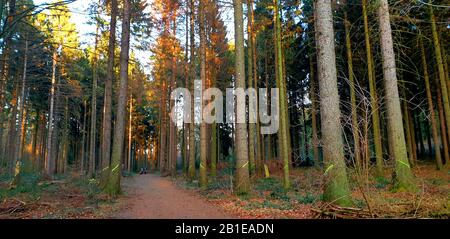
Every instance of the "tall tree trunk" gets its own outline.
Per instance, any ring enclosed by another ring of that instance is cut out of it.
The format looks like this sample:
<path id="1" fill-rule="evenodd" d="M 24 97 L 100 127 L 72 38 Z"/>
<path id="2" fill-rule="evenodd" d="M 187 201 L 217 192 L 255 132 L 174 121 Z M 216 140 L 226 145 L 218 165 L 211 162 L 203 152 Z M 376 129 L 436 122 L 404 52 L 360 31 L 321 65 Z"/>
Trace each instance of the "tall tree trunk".
<path id="1" fill-rule="evenodd" d="M 253 48 L 253 42 L 252 38 L 253 32 L 253 24 L 252 20 L 253 18 L 253 0 L 247 0 L 247 33 L 248 37 L 247 44 L 247 53 L 248 51 L 247 57 L 248 61 L 247 65 L 248 79 L 247 83 L 249 88 L 253 88 L 253 82 L 254 78 L 253 73 L 254 73 L 253 68 L 253 56 L 252 52 Z M 251 177 L 255 172 L 255 142 L 256 124 L 249 122 L 248 142 L 249 158 L 249 168 Z M 250 104 L 249 107 L 253 107 Z"/>
<path id="2" fill-rule="evenodd" d="M 178 132 L 177 126 L 174 120 L 170 120 L 170 145 L 169 143 L 170 151 L 170 170 L 172 177 L 175 177 L 177 173 L 177 160 L 178 152 L 177 153 L 178 146 L 177 148 L 178 143 L 177 130 Z M 175 90 L 177 86 L 176 69 L 176 62 L 177 62 L 175 54 L 176 54 L 176 50 L 174 46 L 172 54 L 172 67 L 171 72 L 172 70 L 171 79 L 171 91 Z M 172 29 L 172 33 L 173 37 L 176 37 L 177 31 L 176 17 L 174 17 Z M 170 109 L 172 109 L 176 107 L 177 102 L 176 101 L 178 100 L 171 100 L 170 98 Z"/>
<path id="3" fill-rule="evenodd" d="M 166 173 L 166 169 L 167 153 L 166 148 L 167 150 L 167 122 L 166 118 L 167 110 L 166 112 L 167 104 L 166 96 L 167 94 L 167 84 L 165 80 L 161 78 L 161 80 L 160 84 L 162 85 L 161 87 L 160 114 L 160 156 L 159 160 L 160 164 L 159 166 L 160 168 L 160 172 L 162 175 Z"/>
<path id="4" fill-rule="evenodd" d="M 356 92 L 355 80 L 353 66 L 353 62 L 352 49 L 350 29 L 351 25 L 348 20 L 347 11 L 344 14 L 344 21 L 346 40 L 346 49 L 347 55 L 348 73 L 349 81 L 351 104 L 351 114 L 352 130 L 354 145 L 354 160 L 358 166 L 358 170 L 361 163 L 360 137 L 360 131 L 358 123 L 357 100 L 355 90 Z M 362 1 L 365 2 L 365 0 Z"/>
<path id="5" fill-rule="evenodd" d="M 39 171 L 45 171 L 45 164 L 46 146 L 46 123 L 48 120 L 47 116 L 44 114 L 42 114 L 42 122 L 40 128 L 40 145 L 38 157 L 39 157 Z"/>
<path id="6" fill-rule="evenodd" d="M 189 20 L 190 26 L 189 30 L 190 40 L 190 68 L 189 66 L 190 71 L 191 89 L 191 96 L 194 96 L 195 88 L 194 81 L 196 77 L 195 64 L 195 4 L 194 0 L 190 0 L 190 9 Z M 196 175 L 196 171 L 195 164 L 196 158 L 195 135 L 195 111 L 194 107 L 195 97 L 191 97 L 191 121 L 189 125 L 189 157 L 188 176 L 190 180 L 194 179 Z"/>
<path id="7" fill-rule="evenodd" d="M 290 188 L 289 170 L 290 166 L 290 142 L 288 130 L 289 130 L 289 119 L 287 103 L 286 81 L 285 77 L 284 66 L 284 61 L 283 57 L 281 27 L 280 4 L 279 0 L 274 0 L 274 11 L 275 37 L 276 57 L 277 79 L 277 86 L 280 91 L 279 103 L 280 107 L 280 124 L 279 141 L 280 155 L 283 162 L 283 171 L 284 175 L 283 179 L 283 185 L 285 189 Z"/>
<path id="8" fill-rule="evenodd" d="M 83 119 L 82 136 L 81 145 L 82 143 L 81 150 L 81 154 L 80 167 L 80 171 L 81 175 L 85 175 L 85 166 L 84 168 L 85 162 L 86 143 L 86 133 L 87 115 L 87 104 L 86 99 L 83 103 L 84 108 Z"/>
<path id="9" fill-rule="evenodd" d="M 40 121 L 38 120 L 41 116 L 41 114 L 39 110 L 37 110 L 36 115 L 36 117 L 34 121 L 33 132 L 31 143 L 31 157 L 33 170 L 36 170 L 37 168 L 37 150 L 38 146 L 39 130 Z"/>
<path id="10" fill-rule="evenodd" d="M 117 0 L 111 0 L 110 5 L 111 9 L 110 30 L 108 52 L 107 73 L 105 81 L 104 105 L 103 120 L 102 158 L 101 163 L 102 176 L 101 177 L 102 183 L 106 183 L 108 176 L 111 159 L 111 148 L 112 106 L 112 97 L 113 89 L 112 89 L 114 78 L 114 64 L 116 41 L 116 35 L 117 15 L 118 9 Z"/>
<path id="11" fill-rule="evenodd" d="M 38 171 L 44 171 L 45 167 L 44 168 L 45 163 L 45 159 L 46 139 L 46 132 L 45 128 L 47 120 L 45 112 L 41 114 L 41 119 L 39 131 L 40 131 L 39 140 L 39 145 L 37 157 L 38 159 Z"/>
<path id="12" fill-rule="evenodd" d="M 425 154 L 424 138 L 423 135 L 422 127 L 422 123 L 420 119 L 420 114 L 415 114 L 414 120 L 416 125 L 417 125 L 417 129 L 414 131 L 417 131 L 417 136 L 419 141 L 418 142 L 420 148 L 419 153 L 421 155 Z"/>
<path id="13" fill-rule="evenodd" d="M 316 87 L 315 70 L 313 57 L 311 52 L 309 57 L 310 67 L 310 76 L 309 74 L 310 82 L 310 87 L 311 105 L 312 135 L 313 156 L 314 162 L 315 164 L 319 163 L 319 142 L 317 124 L 318 126 L 317 119 L 317 112 L 318 112 L 317 108 Z"/>
<path id="14" fill-rule="evenodd" d="M 257 31 L 255 27 L 255 16 L 253 8 L 251 8 L 252 12 L 250 21 L 252 22 L 252 26 L 251 37 L 250 39 L 252 43 L 251 45 L 253 64 L 252 63 L 253 73 L 253 80 L 254 88 L 256 92 L 257 99 L 259 99 L 259 95 L 258 72 L 257 73 L 258 68 L 257 43 L 256 39 L 257 35 Z M 257 105 L 256 110 L 257 121 L 256 126 L 256 139 L 255 152 L 256 150 L 255 159 L 257 170 L 263 175 L 264 170 L 262 159 L 263 155 L 262 157 L 264 151 L 261 142 L 265 138 L 261 134 L 260 120 L 259 109 Z M 251 0 L 251 5 L 253 6 L 254 1 Z"/>
<path id="15" fill-rule="evenodd" d="M 211 175 L 214 179 L 217 175 L 217 170 L 218 152 L 218 142 L 217 127 L 217 123 L 213 123 L 211 127 L 211 140 L 212 138 L 211 147 Z"/>
<path id="16" fill-rule="evenodd" d="M 53 151 L 52 146 L 53 127 L 54 115 L 55 96 L 56 78 L 56 71 L 57 57 L 58 57 L 56 48 L 53 50 L 52 69 L 51 87 L 50 96 L 50 110 L 48 120 L 48 129 L 46 147 L 46 152 L 47 156 L 45 158 L 45 170 L 46 175 L 50 177 L 54 175 L 55 171 L 55 166 L 54 158 L 52 154 Z"/>
<path id="17" fill-rule="evenodd" d="M 9 75 L 10 66 L 11 44 L 12 34 L 10 33 L 16 14 L 16 0 L 10 0 L 9 3 L 8 15 L 5 19 L 4 25 L 7 31 L 3 43 L 4 47 L 3 52 L 3 60 L 1 69 L 0 84 L 0 123 L 0 140 L 0 152 L 1 152 L 0 156 L 2 159 L 5 158 L 4 152 L 6 145 L 6 141 L 4 146 L 2 141 L 3 139 L 3 124 L 4 120 L 3 117 L 3 113 L 5 102 L 6 90 L 7 82 Z M 2 14 L 4 9 L 2 7 Z"/>
<path id="18" fill-rule="evenodd" d="M 447 131 L 447 127 L 445 121 L 445 116 L 443 103 L 441 89 L 440 91 L 439 86 L 440 84 L 439 79 L 435 78 L 435 82 L 437 94 L 438 109 L 439 115 L 440 128 L 442 129 L 440 130 L 441 136 L 442 144 L 444 151 L 444 157 L 446 160 L 446 162 L 450 162 L 446 159 L 450 158 L 449 153 L 450 155 L 449 142 L 449 138 L 448 138 L 446 133 Z"/>
<path id="19" fill-rule="evenodd" d="M 365 38 L 367 59 L 368 75 L 369 86 L 371 98 L 371 110 L 373 133 L 373 137 L 375 149 L 377 175 L 382 175 L 384 162 L 383 157 L 383 153 L 381 135 L 379 109 L 376 81 L 375 72 L 374 62 L 372 52 L 372 47 L 370 39 L 370 33 L 368 17 L 367 8 L 367 0 L 363 0 L 362 4 L 363 6 L 363 11 Z"/>
<path id="20" fill-rule="evenodd" d="M 68 99 L 69 98 L 65 97 L 64 116 L 63 126 L 63 130 L 61 142 L 61 146 L 60 155 L 58 158 L 58 173 L 62 174 L 66 172 L 68 161 L 69 136 L 68 137 L 69 131 L 69 112 Z"/>
<path id="21" fill-rule="evenodd" d="M 21 87 L 18 105 L 19 113 L 18 117 L 18 121 L 20 125 L 19 131 L 20 135 L 17 137 L 18 141 L 16 145 L 18 145 L 17 150 L 15 153 L 14 164 L 16 170 L 14 174 L 14 184 L 17 185 L 20 180 L 21 165 L 22 155 L 23 141 L 25 137 L 25 121 L 24 121 L 26 117 L 24 117 L 25 113 L 25 106 L 24 102 L 26 97 L 25 94 L 26 88 L 27 72 L 28 50 L 28 38 L 25 41 L 25 46 L 24 57 L 22 77 Z"/>
<path id="22" fill-rule="evenodd" d="M 106 190 L 111 196 L 117 196 L 121 191 L 120 186 L 121 170 L 122 172 L 121 161 L 123 153 L 124 143 L 124 135 L 126 111 L 128 83 L 129 54 L 130 40 L 130 0 L 123 0 L 123 12 L 122 33 L 121 42 L 120 65 L 120 83 L 117 110 L 117 117 L 114 130 L 113 149 L 111 161 L 111 169 L 107 187 Z"/>
<path id="23" fill-rule="evenodd" d="M 98 59 L 97 55 L 98 53 L 99 29 L 99 25 L 97 24 L 95 39 L 93 62 L 92 61 L 93 67 L 93 79 L 92 88 L 91 111 L 91 126 L 90 131 L 89 162 L 89 166 L 88 171 L 89 177 L 94 177 L 96 170 L 96 148 L 97 136 L 96 132 L 97 124 L 97 92 L 98 74 L 97 70 L 98 64 Z"/>
<path id="24" fill-rule="evenodd" d="M 130 172 L 132 171 L 132 123 L 133 117 L 132 119 L 133 105 L 133 97 L 134 96 L 130 95 L 130 104 L 129 111 L 128 130 L 128 142 L 127 165 L 127 171 Z"/>
<path id="25" fill-rule="evenodd" d="M 189 38 L 190 40 L 189 31 L 189 21 L 190 19 L 189 14 L 190 10 L 189 6 L 190 0 L 186 0 L 185 3 L 185 12 L 186 16 L 185 23 L 185 63 L 185 77 L 184 88 L 189 89 L 190 72 L 189 71 Z M 188 149 L 189 131 L 188 133 L 189 127 L 189 123 L 184 121 L 182 133 L 183 132 L 182 156 L 183 158 L 183 171 L 186 176 L 188 176 L 188 170 L 189 166 L 188 159 L 189 154 Z M 183 98 L 186 100 L 186 97 Z"/>
<path id="26" fill-rule="evenodd" d="M 54 127 L 52 137 L 52 155 L 53 159 L 52 159 L 55 164 L 54 169 L 54 173 L 58 175 L 58 165 L 59 151 L 59 146 L 61 142 L 59 140 L 59 130 L 61 118 L 60 117 L 60 111 L 61 104 L 60 100 L 61 96 L 61 72 L 58 76 L 56 84 L 55 101 L 55 107 L 54 105 L 55 110 Z M 62 65 L 62 61 L 61 60 L 58 65 Z M 62 60 L 62 56 L 60 59 Z"/>
<path id="27" fill-rule="evenodd" d="M 200 76 L 202 83 L 202 92 L 205 92 L 205 88 L 207 83 L 206 66 L 206 40 L 205 17 L 205 0 L 199 0 L 199 11 L 198 16 L 200 40 Z M 207 184 L 207 151 L 208 153 L 207 146 L 208 148 L 207 139 L 207 126 L 205 122 L 203 122 L 203 118 L 201 115 L 200 136 L 200 141 L 201 139 L 200 146 L 201 150 L 200 155 L 200 170 L 199 168 L 200 176 L 200 188 L 206 188 Z M 202 110 L 204 109 L 205 105 L 203 100 L 201 100 L 202 104 Z"/>
<path id="28" fill-rule="evenodd" d="M 393 155 L 392 155 L 396 162 L 394 182 L 397 189 L 402 190 L 414 190 L 415 186 L 408 159 L 404 134 L 401 109 L 400 98 L 398 87 L 395 57 L 390 20 L 389 8 L 387 0 L 380 0 L 378 10 L 378 14 L 380 29 L 383 69 L 385 81 L 385 92 L 390 138 L 392 142 L 390 142 Z"/>
<path id="29" fill-rule="evenodd" d="M 269 80 L 270 76 L 269 75 L 269 68 L 268 66 L 269 56 L 267 48 L 265 51 L 266 55 L 265 56 L 265 85 L 266 89 L 270 89 L 271 87 Z M 265 164 L 266 163 L 270 160 L 272 160 L 272 144 L 271 146 L 272 140 L 270 133 L 268 136 L 267 134 L 267 156 L 265 160 Z M 274 102 L 272 102 L 270 101 L 270 97 L 268 97 L 267 101 L 269 106 L 270 105 Z M 267 41 L 266 39 L 265 45 L 267 45 Z"/>
<path id="30" fill-rule="evenodd" d="M 405 99 L 403 102 L 403 117 L 406 135 L 406 142 L 408 154 L 409 162 L 412 168 L 413 166 L 414 168 L 414 155 L 413 151 L 412 134 L 410 123 L 409 114 L 409 110 L 408 103 Z M 403 85 L 403 95 L 406 99 L 406 93 L 404 89 L 405 86 Z"/>
<path id="31" fill-rule="evenodd" d="M 9 119 L 8 124 L 8 132 L 6 136 L 6 140 L 5 144 L 6 146 L 3 154 L 4 154 L 8 164 L 9 172 L 13 172 L 15 164 L 14 165 L 15 161 L 16 143 L 17 143 L 15 139 L 18 132 L 17 129 L 17 120 L 18 110 L 17 106 L 18 106 L 19 95 L 18 90 L 19 92 L 19 88 L 18 84 L 14 86 L 14 90 L 12 93 L 12 98 L 10 104 L 11 110 Z"/>
<path id="32" fill-rule="evenodd" d="M 449 71 L 448 60 L 448 56 L 444 47 L 444 44 L 441 44 L 441 48 L 443 63 L 445 76 L 447 84 L 447 90 L 449 94 L 450 94 L 450 86 Z M 450 100 L 450 95 L 449 96 L 449 102 Z M 444 32 L 443 30 L 442 32 Z"/>
<path id="33" fill-rule="evenodd" d="M 413 154 L 413 161 L 412 166 L 415 166 L 417 162 L 418 158 L 417 157 L 417 147 L 415 130 L 414 117 L 412 110 L 409 110 L 408 113 L 408 117 L 410 122 L 409 122 L 411 133 L 411 138 Z"/>
<path id="34" fill-rule="evenodd" d="M 27 140 L 26 133 L 28 129 L 29 119 L 29 112 L 28 107 L 29 99 L 29 88 L 27 88 L 25 95 L 25 99 L 24 103 L 25 105 L 21 123 L 20 132 L 21 138 L 20 136 L 19 149 L 19 156 L 18 158 L 20 159 L 24 157 L 24 151 L 25 145 Z"/>
<path id="35" fill-rule="evenodd" d="M 444 107 L 445 120 L 447 127 L 447 138 L 450 138 L 450 105 L 449 96 L 448 92 L 446 79 L 442 53 L 441 51 L 439 35 L 437 28 L 436 22 L 436 18 L 434 14 L 433 6 L 431 5 L 432 1 L 430 0 L 429 10 L 430 14 L 431 22 L 431 26 L 435 51 L 436 59 L 437 64 L 441 89 L 443 105 Z"/>
<path id="36" fill-rule="evenodd" d="M 316 15 L 321 17 L 315 19 L 317 37 L 316 41 L 318 65 L 318 75 L 320 87 L 321 118 L 322 128 L 322 141 L 324 146 L 325 178 L 324 200 L 336 203 L 342 205 L 350 205 L 350 191 L 347 177 L 344 153 L 344 147 L 341 128 L 341 114 L 339 104 L 340 101 L 338 92 L 336 63 L 333 22 L 331 4 L 331 0 L 318 0 L 316 3 Z"/>
<path id="37" fill-rule="evenodd" d="M 248 151 L 247 142 L 248 144 L 247 135 L 247 123 L 236 122 L 235 127 L 236 131 L 235 136 L 236 160 L 235 187 L 235 193 L 240 194 L 248 193 L 250 189 L 249 170 Z M 236 82 L 235 87 L 237 89 L 246 89 L 245 78 L 245 60 L 244 37 L 243 9 L 242 0 L 233 0 L 234 14 L 235 40 L 235 45 L 236 49 L 235 52 L 236 56 L 235 65 L 235 78 Z M 236 114 L 236 120 L 238 115 Z"/>

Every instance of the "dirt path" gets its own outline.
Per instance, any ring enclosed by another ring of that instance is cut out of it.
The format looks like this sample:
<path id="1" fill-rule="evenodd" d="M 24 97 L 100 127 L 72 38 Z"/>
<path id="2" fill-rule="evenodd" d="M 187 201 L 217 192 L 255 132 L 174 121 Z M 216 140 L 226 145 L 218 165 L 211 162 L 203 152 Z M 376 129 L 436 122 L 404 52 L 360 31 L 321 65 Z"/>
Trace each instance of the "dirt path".
<path id="1" fill-rule="evenodd" d="M 115 216 L 115 218 L 128 219 L 128 218 L 135 219 L 214 219 L 231 218 L 218 208 L 210 204 L 203 199 L 193 193 L 177 188 L 169 178 L 163 178 L 157 175 L 143 175 L 130 178 L 125 178 L 123 184 L 123 189 L 126 195 L 124 200 L 125 208 Z"/>

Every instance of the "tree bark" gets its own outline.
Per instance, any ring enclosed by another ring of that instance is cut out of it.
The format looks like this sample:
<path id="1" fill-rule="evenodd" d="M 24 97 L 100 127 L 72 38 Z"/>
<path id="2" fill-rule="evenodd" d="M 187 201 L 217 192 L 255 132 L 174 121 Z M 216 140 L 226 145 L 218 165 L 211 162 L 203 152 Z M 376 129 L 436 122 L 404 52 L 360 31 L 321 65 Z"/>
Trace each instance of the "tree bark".
<path id="1" fill-rule="evenodd" d="M 195 4 L 194 0 L 190 0 L 190 10 L 189 19 L 190 27 L 189 31 L 190 39 L 190 72 L 189 72 L 191 80 L 191 110 L 191 121 L 189 125 L 189 157 L 188 176 L 190 180 L 194 179 L 196 175 L 196 169 L 195 164 L 196 158 L 195 135 L 195 108 L 194 110 L 195 97 L 192 97 L 194 95 L 195 89 L 194 83 L 196 75 L 195 66 Z"/>
<path id="2" fill-rule="evenodd" d="M 89 163 L 89 167 L 88 169 L 89 177 L 94 177 L 96 170 L 96 149 L 97 143 L 96 145 L 97 139 L 96 135 L 97 121 L 97 92 L 98 74 L 97 70 L 98 64 L 98 60 L 97 56 L 98 52 L 98 48 L 99 34 L 98 35 L 99 28 L 98 23 L 96 29 L 93 62 L 93 80 L 92 87 L 91 110 L 91 126 L 90 130 Z"/>
<path id="3" fill-rule="evenodd" d="M 445 121 L 445 116 L 443 103 L 441 90 L 439 88 L 439 83 L 440 85 L 439 79 L 435 78 L 435 82 L 437 95 L 437 99 L 440 127 L 441 138 L 444 151 L 444 157 L 446 160 L 446 162 L 450 162 L 446 159 L 450 159 L 449 138 L 446 136 L 448 135 L 444 132 L 447 132 L 447 127 Z"/>
<path id="4" fill-rule="evenodd" d="M 114 80 L 114 64 L 116 41 L 116 36 L 117 14 L 118 11 L 117 0 L 111 0 L 110 4 L 111 10 L 110 28 L 109 37 L 108 53 L 107 72 L 105 83 L 104 103 L 103 122 L 102 156 L 101 165 L 102 175 L 101 177 L 102 183 L 106 183 L 108 176 L 111 159 L 111 148 L 112 106 L 112 96 L 113 90 L 112 88 Z"/>
<path id="5" fill-rule="evenodd" d="M 15 153 L 14 166 L 15 164 L 16 171 L 14 175 L 14 183 L 17 184 L 20 180 L 20 176 L 22 160 L 23 144 L 25 136 L 25 122 L 26 116 L 25 118 L 26 111 L 24 102 L 26 98 L 25 92 L 26 90 L 27 71 L 28 51 L 28 39 L 26 39 L 25 42 L 24 60 L 23 65 L 22 80 L 21 85 L 21 89 L 18 108 L 19 110 L 18 121 L 20 125 L 19 132 L 20 134 L 18 138 L 17 136 L 18 142 L 15 144 L 18 145 L 17 150 Z"/>
<path id="6" fill-rule="evenodd" d="M 374 60 L 372 52 L 372 47 L 370 39 L 370 33 L 368 17 L 367 8 L 367 0 L 362 0 L 363 10 L 364 26 L 367 60 L 369 88 L 371 97 L 371 110 L 373 133 L 373 138 L 375 147 L 376 165 L 377 165 L 376 170 L 378 175 L 382 175 L 384 163 L 381 136 L 379 108 L 377 90 L 375 73 Z"/>
<path id="7" fill-rule="evenodd" d="M 315 70 L 313 57 L 311 52 L 309 57 L 310 67 L 310 76 L 309 74 L 310 81 L 310 85 L 311 105 L 312 135 L 312 139 L 313 153 L 314 163 L 319 163 L 319 142 L 317 124 L 318 126 L 317 119 L 317 111 L 318 113 L 317 106 L 316 87 Z"/>
<path id="8" fill-rule="evenodd" d="M 321 16 L 315 19 L 317 37 L 316 41 L 318 65 L 318 75 L 320 87 L 321 118 L 322 128 L 322 140 L 324 147 L 325 179 L 324 199 L 329 202 L 333 202 L 342 205 L 350 205 L 350 191 L 347 176 L 344 154 L 344 147 L 341 128 L 341 115 L 339 103 L 340 101 L 338 92 L 336 62 L 332 11 L 330 0 L 318 0 L 316 3 L 316 16 Z"/>
<path id="9" fill-rule="evenodd" d="M 45 159 L 45 163 L 46 175 L 50 177 L 54 175 L 55 171 L 55 166 L 54 158 L 52 154 L 52 142 L 54 113 L 55 95 L 56 79 L 56 75 L 57 53 L 57 49 L 53 49 L 52 70 L 51 87 L 50 96 L 50 110 L 48 120 L 48 130 L 46 147 L 46 153 L 47 155 Z"/>
<path id="10" fill-rule="evenodd" d="M 177 145 L 178 145 L 177 138 L 178 139 L 177 135 L 178 131 L 177 126 L 174 120 L 170 120 L 170 126 L 169 124 L 170 130 L 170 145 L 169 143 L 170 151 L 170 167 L 171 177 L 175 177 L 177 173 L 177 163 L 178 149 Z M 176 54 L 176 50 L 174 46 L 172 54 L 172 67 L 171 72 L 172 70 L 171 79 L 171 91 L 172 91 L 177 87 L 176 68 L 176 62 L 177 62 L 175 54 Z M 177 31 L 176 17 L 174 17 L 172 29 L 172 33 L 173 37 L 176 37 Z M 176 104 L 176 100 L 171 100 L 170 98 L 170 109 L 171 109 L 175 108 Z M 172 13 L 175 14 L 176 16 L 176 13 Z"/>
<path id="11" fill-rule="evenodd" d="M 378 15 L 380 28 L 381 46 L 384 77 L 385 79 L 385 86 L 386 102 L 390 137 L 393 157 L 396 161 L 394 182 L 395 186 L 398 190 L 415 190 L 415 185 L 413 181 L 413 176 L 411 172 L 411 168 L 408 161 L 402 117 L 399 92 L 398 87 L 395 56 L 390 21 L 389 7 L 387 0 L 380 0 L 378 10 Z"/>
<path id="12" fill-rule="evenodd" d="M 245 194 L 249 192 L 250 188 L 249 169 L 248 152 L 247 141 L 248 143 L 247 128 L 247 123 L 238 122 L 234 125 L 236 130 L 235 137 L 236 159 L 235 188 L 235 194 Z M 246 86 L 245 81 L 245 63 L 244 34 L 243 11 L 242 0 L 233 0 L 234 14 L 235 38 L 235 52 L 236 56 L 235 65 L 235 77 L 236 83 L 235 85 L 236 89 L 245 89 Z"/>
<path id="13" fill-rule="evenodd" d="M 360 135 L 359 123 L 358 122 L 357 99 L 355 91 L 356 91 L 355 80 L 353 66 L 353 59 L 350 30 L 351 25 L 348 19 L 346 11 L 344 14 L 344 21 L 346 40 L 346 48 L 347 56 L 348 72 L 350 92 L 351 104 L 351 114 L 352 130 L 354 145 L 354 159 L 356 163 L 358 170 L 361 163 Z M 365 0 L 363 0 L 364 4 Z"/>
<path id="14" fill-rule="evenodd" d="M 253 15 L 253 0 L 247 0 L 247 33 L 248 37 L 247 42 L 247 53 L 248 51 L 247 57 L 248 61 L 247 65 L 248 79 L 247 83 L 249 88 L 253 88 L 253 82 L 254 78 L 253 73 L 253 53 L 252 55 L 253 43 L 252 37 L 253 33 L 253 21 L 252 23 Z M 255 171 L 255 143 L 256 124 L 249 122 L 248 142 L 249 158 L 249 164 L 250 176 L 254 175 Z"/>
<path id="15" fill-rule="evenodd" d="M 449 95 L 447 87 L 447 81 L 446 79 L 442 53 L 440 45 L 440 41 L 436 23 L 436 18 L 434 14 L 433 5 L 429 5 L 429 9 L 431 21 L 431 26 L 433 38 L 433 42 L 435 50 L 436 61 L 437 63 L 440 83 L 441 89 L 442 98 L 444 109 L 445 120 L 447 127 L 447 138 L 450 138 L 450 106 Z M 431 4 L 433 2 L 430 0 L 429 3 Z"/>
<path id="16" fill-rule="evenodd" d="M 117 117 L 114 130 L 113 149 L 111 161 L 111 169 L 107 187 L 105 191 L 115 198 L 121 191 L 120 184 L 121 173 L 122 169 L 121 165 L 121 161 L 123 153 L 124 143 L 124 135 L 126 111 L 128 83 L 129 54 L 130 40 L 130 0 L 123 0 L 123 12 L 122 33 L 121 42 L 120 65 L 120 83 L 117 108 Z"/>
<path id="17" fill-rule="evenodd" d="M 86 133 L 87 115 L 87 104 L 86 99 L 83 103 L 84 108 L 83 119 L 82 137 L 81 144 L 82 142 L 81 150 L 80 171 L 81 175 L 85 175 L 85 166 L 84 168 L 85 162 L 86 143 Z"/>
<path id="18" fill-rule="evenodd" d="M 281 23 L 280 8 L 280 4 L 279 0 L 274 0 L 274 13 L 275 35 L 276 58 L 277 78 L 277 86 L 280 91 L 279 106 L 280 104 L 280 121 L 279 144 L 281 160 L 283 160 L 283 171 L 284 175 L 283 180 L 283 187 L 286 189 L 290 188 L 290 184 L 289 173 L 291 161 L 290 158 L 290 138 L 288 130 L 289 130 L 289 117 L 287 103 L 286 80 L 285 78 L 283 53 L 282 46 Z"/>
<path id="19" fill-rule="evenodd" d="M 185 3 L 185 12 L 186 16 L 185 21 L 185 62 L 185 77 L 184 88 L 189 89 L 190 72 L 189 71 L 189 38 L 190 40 L 189 31 L 189 19 L 190 21 L 189 12 L 190 12 L 189 7 L 190 0 L 186 0 Z M 187 177 L 188 175 L 189 161 L 188 157 L 189 155 L 188 149 L 189 131 L 188 133 L 189 128 L 189 124 L 188 122 L 184 122 L 182 131 L 183 133 L 182 137 L 183 137 L 182 149 L 183 165 L 183 172 Z"/>
<path id="20" fill-rule="evenodd" d="M 127 165 L 127 171 L 130 172 L 132 171 L 132 123 L 133 117 L 132 119 L 133 105 L 133 97 L 134 96 L 130 95 L 130 104 L 129 111 L 128 130 L 128 142 Z"/>
<path id="21" fill-rule="evenodd" d="M 200 40 L 200 76 L 202 83 L 202 92 L 204 92 L 206 88 L 207 81 L 206 77 L 206 43 L 205 20 L 205 0 L 199 0 L 199 11 L 198 16 Z M 200 167 L 199 171 L 200 175 L 200 188 L 206 188 L 207 184 L 207 145 L 207 126 L 205 122 L 203 122 L 203 115 L 201 115 L 200 136 L 200 141 L 201 139 L 200 146 L 201 150 L 200 155 Z M 202 99 L 202 110 L 204 109 L 205 105 Z"/>
<path id="22" fill-rule="evenodd" d="M 0 139 L 0 152 L 3 152 L 0 156 L 3 159 L 6 155 L 3 154 L 6 146 L 6 141 L 4 147 L 3 142 L 3 124 L 4 120 L 3 117 L 3 113 L 5 102 L 6 88 L 9 75 L 10 66 L 11 44 L 12 34 L 8 33 L 5 37 L 3 45 L 4 45 L 3 54 L 3 60 L 1 69 L 0 84 L 0 123 Z M 11 28 L 13 22 L 16 14 L 16 0 L 10 0 L 9 3 L 8 15 L 6 18 L 4 23 L 7 28 Z M 9 32 L 12 29 L 8 29 Z"/>

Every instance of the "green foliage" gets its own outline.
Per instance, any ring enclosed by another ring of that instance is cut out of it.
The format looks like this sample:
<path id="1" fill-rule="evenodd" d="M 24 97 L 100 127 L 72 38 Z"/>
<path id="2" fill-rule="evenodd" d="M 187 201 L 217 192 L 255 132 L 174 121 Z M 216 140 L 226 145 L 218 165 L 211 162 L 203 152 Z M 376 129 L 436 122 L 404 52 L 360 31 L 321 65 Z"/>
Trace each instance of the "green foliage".
<path id="1" fill-rule="evenodd" d="M 287 193 L 288 191 L 282 187 L 276 189 L 271 192 L 270 197 L 274 199 L 277 199 L 285 201 L 289 201 L 290 199 L 290 198 Z"/>
<path id="2" fill-rule="evenodd" d="M 293 198 L 297 203 L 308 205 L 313 204 L 320 200 L 320 196 L 315 195 L 311 193 L 306 193 L 308 194 L 296 194 Z"/>
<path id="3" fill-rule="evenodd" d="M 256 183 L 255 188 L 257 191 L 270 192 L 270 198 L 275 199 L 286 201 L 290 201 L 290 197 L 288 195 L 288 190 L 287 190 L 283 188 L 283 184 L 278 179 L 274 178 L 265 178 L 261 179 Z"/>
<path id="4" fill-rule="evenodd" d="M 219 179 L 211 180 L 208 185 L 207 187 L 207 191 L 216 190 L 222 190 L 220 189 L 229 190 L 231 187 L 232 189 L 231 181 L 226 179 L 221 180 Z"/>
<path id="5" fill-rule="evenodd" d="M 44 189 L 47 190 L 52 190 L 53 186 L 46 184 L 39 184 L 40 178 L 39 174 L 31 173 L 23 173 L 19 184 L 12 188 L 7 186 L 3 187 L 0 187 L 0 200 L 8 198 L 15 197 L 22 194 L 25 194 L 33 200 L 37 199 L 40 195 Z M 0 183 L 4 185 L 8 185 L 10 181 L 10 177 L 4 176 L 0 179 Z"/>
<path id="6" fill-rule="evenodd" d="M 376 181 L 375 186 L 377 189 L 381 189 L 385 188 L 390 184 L 392 183 L 387 179 L 383 177 L 378 177 L 374 180 Z"/>
<path id="7" fill-rule="evenodd" d="M 69 184 L 73 185 L 76 188 L 80 190 L 82 194 L 86 197 L 87 201 L 88 204 L 92 204 L 97 205 L 97 204 L 102 202 L 103 201 L 100 196 L 102 195 L 102 191 L 100 187 L 99 188 L 99 184 L 98 180 L 94 179 L 84 178 L 72 178 L 74 179 L 69 179 Z"/>
<path id="8" fill-rule="evenodd" d="M 194 190 L 199 188 L 198 181 L 196 180 L 190 181 L 192 180 L 183 180 L 180 185 L 182 188 L 190 190 Z"/>
<path id="9" fill-rule="evenodd" d="M 258 180 L 255 185 L 255 189 L 259 191 L 272 191 L 282 186 L 281 182 L 278 179 L 274 178 L 265 178 Z"/>

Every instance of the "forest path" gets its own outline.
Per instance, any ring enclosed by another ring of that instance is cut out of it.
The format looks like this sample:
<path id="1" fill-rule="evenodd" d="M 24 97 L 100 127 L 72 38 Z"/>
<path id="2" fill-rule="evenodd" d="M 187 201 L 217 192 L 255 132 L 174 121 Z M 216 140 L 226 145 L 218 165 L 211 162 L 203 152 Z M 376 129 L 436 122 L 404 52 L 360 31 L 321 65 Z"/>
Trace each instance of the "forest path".
<path id="1" fill-rule="evenodd" d="M 152 174 L 148 175 L 142 175 L 128 178 L 124 178 L 122 183 L 125 194 L 124 201 L 125 208 L 113 217 L 121 219 L 216 219 L 231 218 L 218 208 L 207 202 L 199 196 L 189 191 L 177 188 L 173 183 L 170 178 L 163 178 L 157 175 Z"/>

